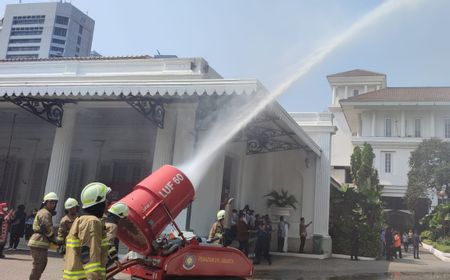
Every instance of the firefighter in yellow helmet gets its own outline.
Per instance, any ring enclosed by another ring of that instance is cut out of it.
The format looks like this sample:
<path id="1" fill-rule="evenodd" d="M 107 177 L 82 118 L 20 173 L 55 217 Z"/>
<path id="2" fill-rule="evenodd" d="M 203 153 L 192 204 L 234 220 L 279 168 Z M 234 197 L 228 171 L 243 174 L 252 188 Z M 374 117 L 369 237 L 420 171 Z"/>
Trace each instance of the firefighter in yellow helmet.
<path id="1" fill-rule="evenodd" d="M 212 226 L 209 233 L 208 242 L 213 243 L 219 244 L 223 244 L 223 236 L 224 226 L 223 224 L 226 212 L 224 211 L 226 210 L 219 210 L 217 214 L 217 220 Z"/>
<path id="2" fill-rule="evenodd" d="M 33 222 L 33 234 L 30 238 L 28 244 L 30 248 L 33 261 L 33 267 L 29 279 L 32 280 L 39 280 L 47 264 L 48 249 L 51 243 L 56 243 L 55 239 L 52 218 L 56 214 L 55 210 L 58 200 L 57 194 L 53 192 L 49 192 L 44 196 L 41 208 L 37 213 Z"/>
<path id="3" fill-rule="evenodd" d="M 65 201 L 64 206 L 66 215 L 60 220 L 60 223 L 58 228 L 57 239 L 58 245 L 60 245 L 59 250 L 60 253 L 65 254 L 65 241 L 68 234 L 73 223 L 78 216 L 79 204 L 77 200 L 73 198 L 69 198 Z"/>
<path id="4" fill-rule="evenodd" d="M 104 213 L 107 190 L 107 186 L 98 182 L 88 184 L 82 191 L 81 196 L 82 207 L 85 213 L 75 220 L 66 238 L 66 253 L 65 258 L 63 279 L 80 279 L 101 280 L 106 279 L 106 268 L 108 245 L 104 226 L 100 219 Z"/>
<path id="5" fill-rule="evenodd" d="M 105 221 L 106 232 L 106 236 L 109 244 L 108 256 L 108 260 L 107 267 L 111 265 L 118 260 L 118 248 L 119 240 L 117 239 L 118 227 L 119 220 L 127 218 L 129 210 L 127 205 L 121 202 L 117 202 L 111 206 L 108 210 L 108 215 Z"/>

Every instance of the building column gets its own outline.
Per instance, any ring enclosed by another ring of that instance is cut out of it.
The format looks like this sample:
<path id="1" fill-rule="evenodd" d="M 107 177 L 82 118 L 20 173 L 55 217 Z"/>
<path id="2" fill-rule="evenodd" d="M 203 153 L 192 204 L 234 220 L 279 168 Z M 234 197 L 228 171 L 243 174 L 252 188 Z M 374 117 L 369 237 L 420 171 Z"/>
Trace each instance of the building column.
<path id="1" fill-rule="evenodd" d="M 334 85 L 332 88 L 332 105 L 334 105 L 336 101 L 336 88 Z"/>
<path id="2" fill-rule="evenodd" d="M 198 104 L 194 103 L 195 104 L 178 104 L 177 110 L 176 121 L 176 128 L 173 135 L 174 140 L 173 147 L 173 165 L 178 166 L 193 158 L 196 141 L 195 121 L 196 119 L 196 111 Z M 181 230 L 186 230 L 188 216 L 187 209 L 185 209 L 175 219 L 177 223 Z"/>
<path id="3" fill-rule="evenodd" d="M 402 110 L 401 113 L 400 130 L 400 137 L 404 137 L 406 136 L 405 133 L 405 111 Z"/>
<path id="4" fill-rule="evenodd" d="M 64 105 L 64 112 L 62 122 L 62 127 L 56 129 L 53 144 L 46 184 L 44 193 L 55 192 L 58 196 L 60 200 L 57 206 L 57 212 L 56 221 L 58 221 L 62 215 L 64 202 L 66 198 L 65 196 L 70 162 L 73 136 L 76 117 L 76 109 L 71 105 Z"/>
<path id="5" fill-rule="evenodd" d="M 166 106 L 164 125 L 164 129 L 158 128 L 157 133 L 155 144 L 153 160 L 153 165 L 152 170 L 154 171 L 166 164 L 173 164 L 173 159 L 175 138 L 175 131 L 177 127 L 177 113 L 173 105 L 170 104 Z"/>
<path id="6" fill-rule="evenodd" d="M 331 254 L 331 239 L 328 233 L 329 221 L 330 184 L 330 163 L 331 141 L 331 132 L 323 133 L 312 137 L 321 148 L 322 152 L 321 156 L 316 159 L 316 173 L 314 193 L 314 205 L 313 228 L 313 234 L 319 235 L 323 236 L 322 249 L 325 254 Z"/>
<path id="7" fill-rule="evenodd" d="M 368 84 L 364 85 L 364 93 L 367 93 L 368 91 L 368 85 L 366 85 Z"/>
<path id="8" fill-rule="evenodd" d="M 371 132 L 371 136 L 374 137 L 376 136 L 376 111 L 373 111 L 372 114 Z"/>
<path id="9" fill-rule="evenodd" d="M 346 84 L 345 89 L 345 94 L 344 95 L 346 100 L 348 97 L 348 87 Z"/>

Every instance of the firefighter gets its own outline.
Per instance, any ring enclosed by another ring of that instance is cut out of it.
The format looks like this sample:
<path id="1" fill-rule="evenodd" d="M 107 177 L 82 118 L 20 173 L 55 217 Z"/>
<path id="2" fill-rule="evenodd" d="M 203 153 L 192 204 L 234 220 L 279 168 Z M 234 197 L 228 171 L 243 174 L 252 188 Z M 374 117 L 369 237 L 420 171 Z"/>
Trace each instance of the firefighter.
<path id="1" fill-rule="evenodd" d="M 3 250 L 7 240 L 7 235 L 8 231 L 9 221 L 12 211 L 9 211 L 8 207 L 6 202 L 4 203 L 0 203 L 0 258 L 5 258 L 5 255 L 3 254 Z"/>
<path id="2" fill-rule="evenodd" d="M 217 220 L 212 226 L 209 233 L 208 242 L 213 243 L 219 244 L 223 244 L 223 231 L 224 227 L 223 226 L 225 215 L 226 214 L 225 210 L 219 210 L 217 214 Z"/>
<path id="3" fill-rule="evenodd" d="M 64 206 L 66 215 L 61 219 L 58 230 L 57 237 L 58 244 L 60 244 L 59 251 L 61 254 L 65 254 L 65 243 L 66 237 L 68 234 L 73 223 L 78 216 L 79 204 L 77 200 L 73 198 L 69 198 L 65 201 Z"/>
<path id="4" fill-rule="evenodd" d="M 108 240 L 109 244 L 108 257 L 108 262 L 107 267 L 114 263 L 114 262 L 118 260 L 118 246 L 119 240 L 117 239 L 118 225 L 120 219 L 125 219 L 128 215 L 129 210 L 127 205 L 121 202 L 117 202 L 111 206 L 108 210 L 108 216 L 105 221 L 106 232 L 106 236 Z"/>
<path id="5" fill-rule="evenodd" d="M 33 234 L 30 238 L 28 244 L 31 250 L 31 254 L 33 259 L 33 267 L 29 279 L 32 280 L 39 280 L 47 264 L 48 249 L 51 243 L 56 243 L 52 221 L 52 217 L 56 214 L 55 210 L 58 200 L 57 194 L 53 192 L 50 192 L 45 195 L 40 209 L 37 213 L 33 222 Z"/>
<path id="6" fill-rule="evenodd" d="M 107 253 L 108 245 L 104 225 L 100 220 L 104 212 L 107 188 L 103 183 L 96 182 L 88 184 L 82 191 L 81 196 L 81 201 L 84 214 L 76 218 L 66 238 L 66 250 L 63 279 L 79 279 L 102 280 L 106 279 L 106 271 Z"/>

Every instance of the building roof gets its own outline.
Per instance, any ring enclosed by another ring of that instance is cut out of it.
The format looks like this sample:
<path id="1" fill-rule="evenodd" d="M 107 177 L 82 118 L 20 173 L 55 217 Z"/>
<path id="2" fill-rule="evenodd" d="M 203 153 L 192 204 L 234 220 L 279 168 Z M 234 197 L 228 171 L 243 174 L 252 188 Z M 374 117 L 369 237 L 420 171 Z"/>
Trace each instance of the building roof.
<path id="1" fill-rule="evenodd" d="M 328 78 L 333 77 L 348 77 L 367 76 L 385 76 L 385 74 L 369 71 L 361 69 L 356 69 L 348 71 L 347 71 L 329 75 L 327 76 Z"/>
<path id="2" fill-rule="evenodd" d="M 1 58 L 0 63 L 9 62 L 21 62 L 44 61 L 79 61 L 102 60 L 129 60 L 148 59 L 152 59 L 152 57 L 148 55 L 142 55 L 140 56 L 100 56 L 78 57 L 60 57 L 38 58 L 20 58 L 6 59 L 2 59 Z"/>
<path id="3" fill-rule="evenodd" d="M 450 87 L 388 87 L 382 89 L 355 96 L 350 97 L 344 100 L 339 101 L 342 103 L 361 102 L 450 102 Z"/>

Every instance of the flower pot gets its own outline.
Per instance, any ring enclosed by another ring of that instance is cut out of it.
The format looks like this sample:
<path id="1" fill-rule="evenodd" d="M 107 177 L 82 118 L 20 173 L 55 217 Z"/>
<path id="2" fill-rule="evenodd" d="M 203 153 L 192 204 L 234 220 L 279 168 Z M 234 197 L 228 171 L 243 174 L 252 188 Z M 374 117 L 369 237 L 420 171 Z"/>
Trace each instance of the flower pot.
<path id="1" fill-rule="evenodd" d="M 272 221 L 276 221 L 275 222 L 279 221 L 279 218 L 280 216 L 289 217 L 293 209 L 292 207 L 281 207 L 271 206 L 269 209 Z"/>

